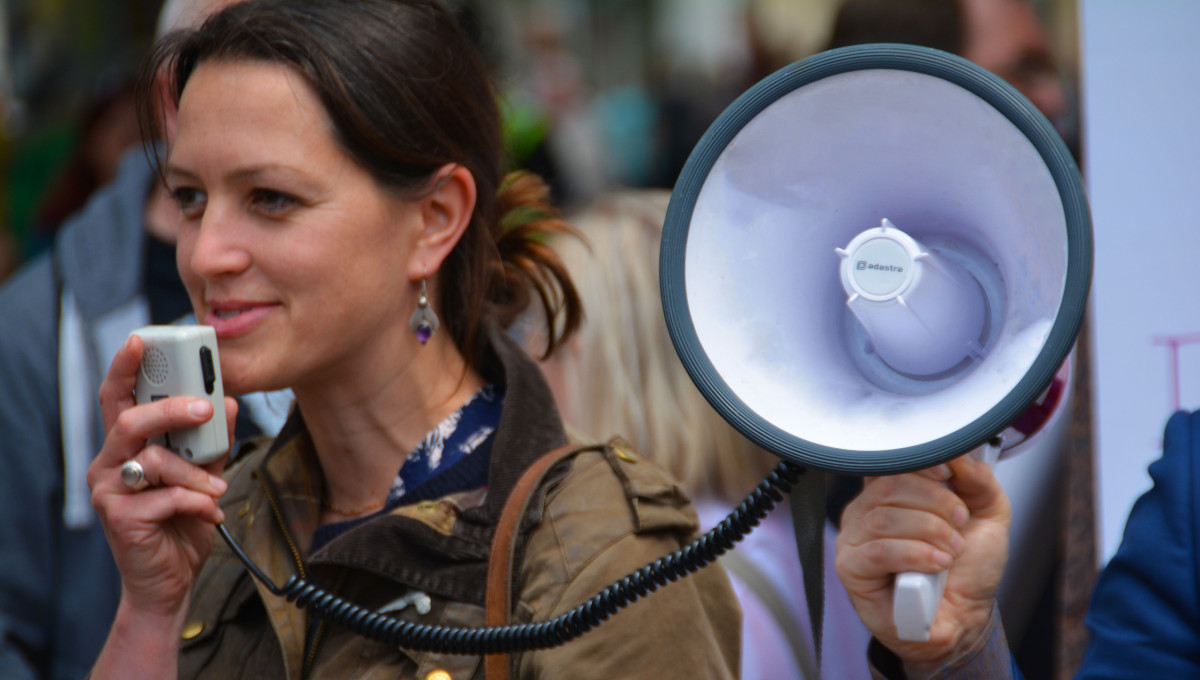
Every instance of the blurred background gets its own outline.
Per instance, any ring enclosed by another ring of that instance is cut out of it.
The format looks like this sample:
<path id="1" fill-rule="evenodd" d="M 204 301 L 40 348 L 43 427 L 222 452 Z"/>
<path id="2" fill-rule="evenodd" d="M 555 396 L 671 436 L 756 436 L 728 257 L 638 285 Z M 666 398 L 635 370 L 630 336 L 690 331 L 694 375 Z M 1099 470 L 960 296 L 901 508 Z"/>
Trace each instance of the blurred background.
<path id="1" fill-rule="evenodd" d="M 138 139 L 133 113 L 130 83 L 140 59 L 151 42 L 161 0 L 5 0 L 0 7 L 0 168 L 3 174 L 0 189 L 0 272 L 6 273 L 49 245 L 53 233 L 62 219 L 79 207 L 92 190 L 107 181 L 120 154 Z"/>
<path id="2" fill-rule="evenodd" d="M 1150 485 L 1144 467 L 1159 454 L 1161 428 L 1172 410 L 1200 408 L 1200 298 L 1194 294 L 1200 231 L 1193 228 L 1200 131 L 1194 120 L 1200 101 L 1200 45 L 1193 38 L 1200 19 L 1198 0 L 1027 0 L 1035 11 L 1045 49 L 1021 55 L 1002 76 L 1023 90 L 1054 80 L 1060 93 L 1051 118 L 1083 169 L 1096 233 L 1096 262 L 1089 316 L 1080 348 L 1070 459 L 1063 484 L 1053 584 L 1021 653 L 1027 678 L 1070 677 L 1082 651 L 1081 621 L 1096 569 L 1112 554 L 1134 498 Z M 777 69 L 827 48 L 845 4 L 919 8 L 911 27 L 930 28 L 919 9 L 941 4 L 935 0 L 448 0 L 493 67 L 502 98 L 511 164 L 540 172 L 550 181 L 556 201 L 570 212 L 622 188 L 672 188 L 691 150 L 711 123 L 742 92 Z M 129 83 L 153 38 L 161 0 L 0 0 L 0 279 L 50 246 L 59 224 L 110 178 L 120 155 L 138 141 Z M 1009 27 L 998 22 L 982 32 L 996 38 Z"/>
<path id="3" fill-rule="evenodd" d="M 463 18 L 494 68 L 505 100 L 512 164 L 538 170 L 551 180 L 556 199 L 565 207 L 581 205 L 602 192 L 618 187 L 671 187 L 693 146 L 716 116 L 742 91 L 778 68 L 825 48 L 841 0 L 447 0 Z M 120 153 L 138 140 L 129 86 L 142 55 L 151 43 L 161 0 L 4 0 L 0 7 L 0 244 L 0 277 L 48 246 L 59 223 L 110 177 Z M 1039 0 L 1060 69 L 1071 93 L 1078 74 L 1076 0 Z"/>

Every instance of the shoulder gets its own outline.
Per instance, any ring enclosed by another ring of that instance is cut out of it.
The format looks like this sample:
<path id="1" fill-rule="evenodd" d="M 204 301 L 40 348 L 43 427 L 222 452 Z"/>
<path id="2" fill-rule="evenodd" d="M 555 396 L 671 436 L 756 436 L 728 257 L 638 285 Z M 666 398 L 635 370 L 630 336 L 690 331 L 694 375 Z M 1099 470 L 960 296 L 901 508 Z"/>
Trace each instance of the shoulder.
<path id="1" fill-rule="evenodd" d="M 569 472 L 547 491 L 539 524 L 530 532 L 522 562 L 516 619 L 542 622 L 563 614 L 641 568 L 683 547 L 694 538 L 698 525 L 696 514 L 680 484 L 668 473 L 617 438 L 601 448 L 576 455 Z M 580 677 L 731 677 L 736 674 L 741 625 L 740 609 L 725 572 L 716 563 L 658 589 L 625 607 L 596 629 L 560 647 L 522 656 L 518 666 L 523 675 L 550 668 L 586 669 Z M 690 652 L 683 660 L 661 651 L 686 645 Z M 611 653 L 615 647 L 624 650 L 619 656 Z"/>
<path id="2" fill-rule="evenodd" d="M 1164 430 L 1163 454 L 1162 459 L 1151 466 L 1165 467 L 1187 465 L 1200 447 L 1200 412 L 1190 412 L 1180 411 L 1172 415 L 1168 420 Z"/>
<path id="3" fill-rule="evenodd" d="M 1200 627 L 1200 565 L 1197 561 L 1197 547 L 1200 543 L 1200 523 L 1194 490 L 1199 482 L 1195 459 L 1200 453 L 1200 415 L 1180 412 L 1172 416 L 1165 427 L 1162 456 L 1149 467 L 1154 486 L 1136 501 L 1130 512 L 1119 548 L 1104 568 L 1094 589 L 1086 621 L 1091 638 L 1079 678 L 1127 676 L 1148 677 L 1190 676 L 1195 674 L 1195 655 Z"/>
<path id="4" fill-rule="evenodd" d="M 552 608 L 563 587 L 587 573 L 587 578 L 614 581 L 628 574 L 628 556 L 640 551 L 633 546 L 654 545 L 651 551 L 673 546 L 677 549 L 690 539 L 698 527 L 696 515 L 680 485 L 664 470 L 638 454 L 622 440 L 614 439 L 605 445 L 576 454 L 566 475 L 550 484 L 541 507 L 541 517 L 527 538 L 522 566 L 522 591 L 525 598 L 538 609 Z M 622 555 L 609 555 L 620 544 Z M 632 567 L 641 567 L 646 560 Z"/>
<path id="5" fill-rule="evenodd" d="M 1200 509 L 1194 506 L 1193 489 L 1197 481 L 1197 472 L 1200 468 L 1195 462 L 1200 454 L 1200 413 L 1178 412 L 1170 417 L 1164 429 L 1162 456 L 1151 464 L 1148 470 L 1154 486 L 1138 501 L 1138 505 L 1161 505 L 1160 511 L 1164 511 L 1168 514 L 1191 514 Z M 1135 519 L 1137 512 L 1136 505 L 1130 519 Z"/>
<path id="6" fill-rule="evenodd" d="M 0 288 L 0 364 L 0 428 L 7 436 L 4 441 L 19 449 L 18 439 L 43 439 L 50 437 L 44 445 L 51 448 L 57 433 L 33 428 L 33 419 L 45 427 L 57 428 L 58 406 L 58 314 L 57 293 L 49 257 L 43 255 L 22 268 Z"/>
<path id="7" fill-rule="evenodd" d="M 1193 543 L 1194 517 L 1199 509 L 1196 505 L 1194 495 L 1198 467 L 1195 461 L 1200 452 L 1200 413 L 1177 412 L 1169 418 L 1164 430 L 1161 456 L 1147 468 L 1153 484 L 1132 506 L 1127 521 L 1121 547 L 1118 552 L 1118 558 L 1139 560 L 1146 557 L 1138 547 L 1159 546 L 1151 554 L 1162 552 L 1168 545 L 1183 547 Z"/>
<path id="8" fill-rule="evenodd" d="M 0 317 L 6 321 L 0 327 L 0 362 L 8 360 L 23 363 L 27 358 L 24 353 L 53 354 L 56 341 L 58 318 L 58 291 L 54 281 L 53 269 L 49 254 L 44 253 L 20 269 L 0 287 Z M 14 356 L 18 350 L 23 353 Z"/>
<path id="9" fill-rule="evenodd" d="M 623 440 L 616 439 L 576 455 L 567 474 L 549 483 L 537 525 L 531 530 L 524 546 L 525 555 L 521 562 L 521 600 L 534 610 L 536 619 L 578 604 L 599 590 L 635 570 L 686 545 L 696 535 L 699 524 L 694 509 L 680 484 L 665 470 L 639 454 Z"/>
<path id="10" fill-rule="evenodd" d="M 577 529 L 583 533 L 571 535 L 586 542 L 590 539 L 608 540 L 624 534 L 675 533 L 685 537 L 695 533 L 699 525 L 695 510 L 680 483 L 668 472 L 634 450 L 632 446 L 620 438 L 613 438 L 604 445 L 577 455 L 568 473 L 548 490 L 544 504 L 543 524 L 549 520 L 561 529 Z"/>
<path id="11" fill-rule="evenodd" d="M 0 318 L 7 320 L 0 332 L 0 342 L 7 346 L 10 340 L 24 338 L 29 341 L 35 341 L 40 338 L 28 337 L 29 331 L 35 331 L 38 336 L 54 332 L 57 322 L 57 302 L 58 292 L 55 284 L 50 253 L 43 253 L 22 267 L 0 286 Z"/>

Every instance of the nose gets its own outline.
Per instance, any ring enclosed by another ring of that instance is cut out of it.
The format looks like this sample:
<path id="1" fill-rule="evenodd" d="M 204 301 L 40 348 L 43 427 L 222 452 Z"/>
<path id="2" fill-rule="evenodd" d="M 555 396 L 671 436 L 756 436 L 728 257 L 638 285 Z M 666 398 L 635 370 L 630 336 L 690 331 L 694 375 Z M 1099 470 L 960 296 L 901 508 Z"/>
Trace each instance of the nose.
<path id="1" fill-rule="evenodd" d="M 252 260 L 248 247 L 246 230 L 237 218 L 236 211 L 224 209 L 211 201 L 198 223 L 193 229 L 185 229 L 181 235 L 179 246 L 187 251 L 187 258 L 180 258 L 181 263 L 186 262 L 194 274 L 210 280 L 243 272 L 249 267 Z"/>

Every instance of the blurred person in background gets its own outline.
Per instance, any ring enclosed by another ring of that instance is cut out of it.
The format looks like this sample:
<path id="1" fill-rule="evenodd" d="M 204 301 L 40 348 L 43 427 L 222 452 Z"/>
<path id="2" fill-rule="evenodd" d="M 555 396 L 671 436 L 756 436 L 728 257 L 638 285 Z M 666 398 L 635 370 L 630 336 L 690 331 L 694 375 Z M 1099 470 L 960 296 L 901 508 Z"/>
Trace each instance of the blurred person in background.
<path id="1" fill-rule="evenodd" d="M 175 239 L 179 221 L 178 208 L 158 182 L 143 150 L 139 147 L 124 154 L 112 182 L 98 190 L 83 210 L 67 219 L 49 250 L 29 262 L 0 287 L 0 412 L 0 501 L 7 519 L 0 526 L 0 678 L 83 678 L 99 652 L 120 597 L 120 580 L 100 524 L 96 520 L 85 478 L 87 468 L 105 440 L 95 396 L 109 361 L 131 331 L 149 323 L 169 324 L 192 311 L 175 263 Z M 170 0 L 163 9 L 160 32 L 197 24 L 205 15 L 236 0 Z M 253 409 L 268 424 L 260 427 L 244 416 L 239 423 L 240 436 L 275 427 L 270 408 Z"/>
<path id="2" fill-rule="evenodd" d="M 86 108 L 80 122 L 80 137 L 76 148 L 40 203 L 37 209 L 34 238 L 35 242 L 48 245 L 62 222 L 81 208 L 96 189 L 112 181 L 123 157 L 136 145 L 139 139 L 134 101 L 133 82 L 129 80 L 103 87 Z"/>
<path id="3" fill-rule="evenodd" d="M 9 184 L 12 128 L 17 107 L 13 92 L 8 33 L 9 33 L 8 9 L 4 4 L 0 4 L 0 282 L 19 266 L 19 246 L 10 221 L 10 198 L 6 190 Z"/>
<path id="4" fill-rule="evenodd" d="M 3 160 L 7 173 L 3 179 L 4 213 L 17 250 L 18 266 L 50 247 L 54 233 L 64 219 L 81 208 L 91 192 L 112 180 L 122 155 L 138 137 L 132 106 L 132 77 L 137 59 L 154 32 L 153 20 L 163 0 L 120 0 L 116 4 L 74 0 L 39 2 L 22 1 L 6 3 L 9 20 L 4 49 L 12 71 L 6 93 L 12 97 L 4 122 L 10 145 Z"/>
<path id="5" fill-rule="evenodd" d="M 897 43 L 918 45 L 961 55 L 965 39 L 965 24 L 963 14 L 963 0 L 846 0 L 840 6 L 835 17 L 827 49 L 870 43 Z"/>
<path id="6" fill-rule="evenodd" d="M 561 5 L 549 4 L 531 4 L 523 15 L 518 37 L 520 58 L 515 60 L 514 86 L 504 93 L 506 143 L 516 165 L 542 176 L 551 188 L 551 197 L 558 207 L 583 205 L 604 186 L 606 156 L 591 108 L 593 94 L 590 90 L 580 57 L 570 44 L 571 23 Z"/>
<path id="7" fill-rule="evenodd" d="M 543 365 L 567 424 L 575 428 L 574 437 L 588 442 L 601 433 L 622 432 L 640 450 L 675 474 L 690 494 L 700 516 L 701 530 L 708 530 L 725 517 L 779 460 L 737 433 L 708 405 L 685 371 L 674 350 L 662 312 L 658 276 L 659 243 L 670 194 L 660 190 L 628 191 L 600 198 L 571 218 L 587 242 L 559 238 L 554 244 L 575 281 L 587 315 L 578 335 Z M 795 587 L 802 577 L 788 508 L 777 508 L 722 560 L 733 581 L 743 609 L 741 677 L 747 680 L 817 678 L 816 663 L 803 588 Z M 823 677 L 841 680 L 869 679 L 864 657 L 868 636 L 854 613 L 832 567 L 834 527 L 826 522 L 825 634 L 823 644 Z M 531 347 L 541 346 L 536 333 L 531 334 Z"/>
<path id="8" fill-rule="evenodd" d="M 1065 134 L 1065 120 L 1069 104 L 1066 89 L 1044 25 L 1035 7 L 1027 0 L 962 0 L 965 20 L 965 37 L 961 56 L 980 65 L 1004 79 L 1024 95 L 1054 124 L 1060 135 Z"/>
<path id="9" fill-rule="evenodd" d="M 1036 7 L 1028 0 L 846 0 L 838 9 L 828 47 L 833 48 L 866 43 L 891 42 L 919 45 L 938 49 L 964 57 L 1004 79 L 1033 103 L 1053 125 L 1077 157 L 1078 143 L 1071 123 L 1072 109 L 1067 87 L 1052 49 L 1048 33 Z"/>

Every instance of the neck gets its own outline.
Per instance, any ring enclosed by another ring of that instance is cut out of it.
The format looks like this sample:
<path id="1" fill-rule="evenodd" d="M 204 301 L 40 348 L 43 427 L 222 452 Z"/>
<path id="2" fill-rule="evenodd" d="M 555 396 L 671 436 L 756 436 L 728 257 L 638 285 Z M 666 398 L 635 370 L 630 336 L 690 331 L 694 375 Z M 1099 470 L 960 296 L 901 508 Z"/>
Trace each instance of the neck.
<path id="1" fill-rule="evenodd" d="M 376 511 L 383 505 L 393 480 L 408 456 L 431 429 L 462 406 L 483 384 L 482 379 L 468 367 L 446 334 L 434 336 L 426 346 L 417 346 L 408 365 L 389 373 L 367 365 L 363 374 L 334 382 L 295 388 L 296 400 L 303 414 L 325 477 L 325 509 L 321 522 L 336 521 Z"/>

